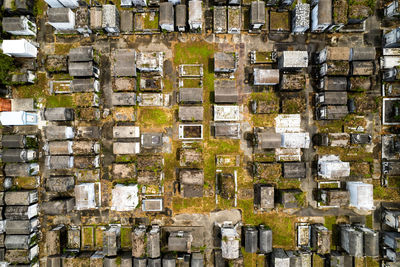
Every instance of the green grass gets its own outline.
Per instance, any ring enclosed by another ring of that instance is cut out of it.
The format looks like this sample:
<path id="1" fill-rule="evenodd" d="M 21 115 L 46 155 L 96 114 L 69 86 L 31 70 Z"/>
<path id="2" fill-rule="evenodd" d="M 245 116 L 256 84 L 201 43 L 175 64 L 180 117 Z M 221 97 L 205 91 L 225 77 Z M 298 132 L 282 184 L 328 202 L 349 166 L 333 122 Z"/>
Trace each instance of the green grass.
<path id="1" fill-rule="evenodd" d="M 323 267 L 325 266 L 323 258 L 321 258 L 318 254 L 314 254 L 312 258 L 313 258 L 313 262 L 312 266 L 317 267 Z"/>
<path id="2" fill-rule="evenodd" d="M 373 192 L 373 196 L 374 200 L 375 200 L 394 201 L 400 198 L 400 194 L 398 189 L 388 188 L 380 186 L 374 185 Z"/>
<path id="3" fill-rule="evenodd" d="M 158 108 L 147 108 L 142 107 L 139 111 L 139 120 L 143 126 L 148 127 L 156 127 L 167 126 L 171 124 L 172 122 L 172 116 L 170 110 Z"/>
<path id="4" fill-rule="evenodd" d="M 49 87 L 47 78 L 46 73 L 42 72 L 38 72 L 36 80 L 34 84 L 32 85 L 27 85 L 15 87 L 13 90 L 13 96 L 16 98 L 35 98 L 33 99 L 45 98 L 49 96 L 49 92 L 48 87 Z"/>
<path id="5" fill-rule="evenodd" d="M 174 50 L 174 62 L 177 67 L 180 64 L 203 64 L 204 68 L 208 70 L 209 68 L 208 60 L 212 58 L 214 53 L 213 46 L 207 43 L 203 42 L 197 42 L 195 43 L 179 43 L 175 45 Z"/>
<path id="6" fill-rule="evenodd" d="M 116 162 L 126 163 L 127 162 L 133 162 L 135 160 L 135 156 L 129 155 L 117 155 L 116 158 Z"/>
<path id="7" fill-rule="evenodd" d="M 296 189 L 300 188 L 301 182 L 299 180 L 291 179 L 287 179 L 281 178 L 283 179 L 279 179 L 276 183 L 278 189 Z"/>
<path id="8" fill-rule="evenodd" d="M 193 78 L 195 79 L 184 78 L 186 79 L 182 79 L 182 80 L 183 83 L 182 88 L 201 88 L 202 84 L 201 83 L 201 79 L 199 79 Z"/>
<path id="9" fill-rule="evenodd" d="M 121 230 L 121 247 L 127 249 L 129 249 L 132 245 L 131 238 L 132 228 L 122 227 Z"/>
<path id="10" fill-rule="evenodd" d="M 373 160 L 373 153 L 367 152 L 365 148 L 361 147 L 325 147 L 319 146 L 321 147 L 318 147 L 317 151 L 319 155 L 328 155 L 332 154 L 337 155 L 339 156 L 340 160 L 345 161 L 372 162 Z"/>
<path id="11" fill-rule="evenodd" d="M 214 139 L 216 140 L 208 140 L 207 144 L 205 146 L 208 153 L 222 154 L 226 154 L 238 152 L 240 148 L 240 141 L 238 140 L 218 140 Z"/>
<path id="12" fill-rule="evenodd" d="M 155 13 L 153 17 L 152 13 L 154 12 L 148 12 L 147 14 L 146 12 L 143 21 L 143 25 L 144 29 L 158 29 L 159 25 L 159 17 L 158 13 Z M 152 17 L 153 19 L 150 18 Z"/>
<path id="13" fill-rule="evenodd" d="M 388 187 L 399 188 L 400 188 L 400 177 L 388 177 Z"/>
<path id="14" fill-rule="evenodd" d="M 288 12 L 275 12 L 275 11 L 270 13 L 270 29 L 273 30 L 277 30 L 290 31 L 290 13 Z"/>
<path id="15" fill-rule="evenodd" d="M 36 189 L 38 185 L 36 177 L 15 177 L 13 180 L 14 184 L 18 187 L 22 189 L 31 190 Z"/>
<path id="16" fill-rule="evenodd" d="M 94 228 L 92 226 L 88 226 L 83 228 L 83 246 L 92 248 L 94 244 Z"/>
<path id="17" fill-rule="evenodd" d="M 296 195 L 294 196 L 296 200 L 297 204 L 299 207 L 303 207 L 306 206 L 307 202 L 306 198 L 306 194 L 305 192 L 301 192 L 301 193 L 294 194 Z"/>
<path id="18" fill-rule="evenodd" d="M 244 261 L 244 266 L 249 266 L 256 267 L 256 266 L 260 267 L 261 266 L 265 266 L 266 256 L 262 254 L 250 253 L 246 252 L 244 248 L 243 246 L 241 249 Z"/>
<path id="19" fill-rule="evenodd" d="M 353 132 L 347 128 L 352 127 L 354 128 L 359 126 L 366 127 L 366 120 L 362 117 L 353 114 L 349 114 L 341 120 L 336 120 L 330 121 L 326 123 L 320 123 L 316 122 L 319 132 L 324 133 L 331 133 L 340 132 L 344 129 L 345 132 Z"/>
<path id="20" fill-rule="evenodd" d="M 204 158 L 204 174 L 205 180 L 214 185 L 215 179 L 215 170 L 216 172 L 215 156 L 219 154 L 229 154 L 238 153 L 240 150 L 240 144 L 239 140 L 216 140 L 211 139 L 206 141 L 206 143 L 204 146 L 204 151 L 207 152 L 203 154 Z"/>
<path id="21" fill-rule="evenodd" d="M 270 90 L 266 92 L 261 92 L 251 93 L 250 98 L 252 100 L 268 101 L 279 102 L 279 98 L 273 90 Z"/>
<path id="22" fill-rule="evenodd" d="M 204 42 L 192 42 L 188 43 L 177 43 L 173 48 L 174 65 L 177 67 L 181 64 L 203 64 L 203 87 L 204 91 L 203 98 L 204 101 L 203 106 L 205 111 L 211 110 L 210 94 L 212 94 L 214 90 L 214 78 L 213 63 L 214 48 L 211 44 Z M 212 119 L 210 111 L 204 113 L 203 128 L 203 137 L 205 144 L 210 136 L 210 127 L 209 123 Z"/>
<path id="23" fill-rule="evenodd" d="M 67 73 L 56 73 L 52 75 L 54 81 L 55 79 L 55 81 L 62 80 L 71 80 L 74 78 Z"/>
<path id="24" fill-rule="evenodd" d="M 74 107 L 74 103 L 72 95 L 65 95 L 59 94 L 61 95 L 56 95 L 50 96 L 46 98 L 46 107 L 50 108 L 61 107 Z"/>
<path id="25" fill-rule="evenodd" d="M 251 114 L 251 121 L 254 127 L 273 127 L 275 126 L 275 122 L 276 114 Z"/>
<path id="26" fill-rule="evenodd" d="M 366 265 L 364 266 L 371 267 L 379 267 L 380 265 L 379 260 L 375 259 L 371 257 L 366 257 L 365 260 Z"/>
<path id="27" fill-rule="evenodd" d="M 96 249 L 101 249 L 103 246 L 103 229 L 99 226 L 97 226 L 95 230 L 95 245 Z"/>
<path id="28" fill-rule="evenodd" d="M 300 98 L 293 98 L 291 99 L 285 99 L 282 103 L 282 112 L 285 114 L 296 114 L 305 112 L 306 108 L 306 104 L 304 99 Z"/>
<path id="29" fill-rule="evenodd" d="M 71 48 L 75 48 L 75 47 L 79 46 L 79 43 L 55 43 L 54 48 L 55 48 L 55 52 L 54 53 L 58 55 L 67 55 L 69 52 Z"/>
<path id="30" fill-rule="evenodd" d="M 45 1 L 41 0 L 36 0 L 34 6 L 33 10 L 34 16 L 35 16 L 39 18 L 45 17 L 47 9 L 47 3 Z"/>
<path id="31" fill-rule="evenodd" d="M 272 229 L 273 233 L 273 246 L 288 249 L 295 249 L 295 225 L 296 217 L 288 215 L 284 213 L 272 212 L 271 213 L 255 214 L 253 210 L 253 200 L 251 199 L 249 200 L 238 200 L 238 206 L 242 211 L 242 217 L 245 224 L 256 225 L 263 224 Z"/>
<path id="32" fill-rule="evenodd" d="M 367 227 L 372 229 L 373 227 L 373 218 L 372 214 L 368 215 L 366 217 L 366 227 Z"/>
<path id="33" fill-rule="evenodd" d="M 173 91 L 174 87 L 173 81 L 171 81 L 171 79 L 167 77 L 166 76 L 163 80 L 164 87 L 163 92 L 165 93 L 169 93 Z"/>
<path id="34" fill-rule="evenodd" d="M 317 127 L 319 132 L 324 133 L 331 133 L 342 132 L 343 128 L 343 126 L 340 120 L 334 120 L 334 121 L 326 123 L 320 122 L 322 123 L 316 122 Z"/>

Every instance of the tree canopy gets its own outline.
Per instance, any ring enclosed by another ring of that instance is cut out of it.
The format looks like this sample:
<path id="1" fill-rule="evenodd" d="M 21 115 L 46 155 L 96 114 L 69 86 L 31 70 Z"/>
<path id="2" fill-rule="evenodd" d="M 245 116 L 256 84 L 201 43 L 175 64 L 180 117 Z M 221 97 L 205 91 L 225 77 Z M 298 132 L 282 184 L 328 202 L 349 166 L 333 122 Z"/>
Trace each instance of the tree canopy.
<path id="1" fill-rule="evenodd" d="M 14 59 L 11 57 L 1 53 L 0 56 L 0 84 L 6 84 L 9 82 L 10 72 L 15 68 L 14 63 Z"/>

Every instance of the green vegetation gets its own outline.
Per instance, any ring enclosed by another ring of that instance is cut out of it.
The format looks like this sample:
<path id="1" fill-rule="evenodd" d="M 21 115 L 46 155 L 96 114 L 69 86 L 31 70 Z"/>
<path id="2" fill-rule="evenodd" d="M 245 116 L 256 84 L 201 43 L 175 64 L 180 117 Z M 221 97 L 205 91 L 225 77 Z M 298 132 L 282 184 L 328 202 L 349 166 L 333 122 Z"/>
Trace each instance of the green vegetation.
<path id="1" fill-rule="evenodd" d="M 323 189 L 337 189 L 339 188 L 338 184 L 334 182 L 335 183 L 328 183 L 320 184 L 320 188 Z"/>
<path id="2" fill-rule="evenodd" d="M 282 178 L 275 182 L 277 186 L 278 189 L 296 189 L 300 188 L 301 182 L 299 180 L 293 179 L 286 179 Z"/>
<path id="3" fill-rule="evenodd" d="M 202 80 L 200 79 L 195 78 L 191 79 L 189 78 L 185 78 L 187 79 L 181 79 L 182 83 L 182 86 L 180 87 L 187 88 L 201 88 L 202 86 Z"/>
<path id="4" fill-rule="evenodd" d="M 388 187 L 395 188 L 399 188 L 400 190 L 400 177 L 389 177 L 387 178 L 388 182 Z"/>
<path id="5" fill-rule="evenodd" d="M 132 155 L 117 155 L 116 158 L 116 162 L 120 162 L 124 163 L 127 162 L 131 162 L 135 161 L 136 157 Z"/>
<path id="6" fill-rule="evenodd" d="M 292 98 L 290 99 L 284 99 L 282 102 L 282 113 L 287 114 L 297 114 L 305 112 L 306 108 L 306 106 L 305 99 L 301 98 Z"/>
<path id="7" fill-rule="evenodd" d="M 244 260 L 244 266 L 265 266 L 265 264 L 266 256 L 262 254 L 250 253 L 246 252 L 243 246 L 241 249 L 241 250 Z"/>
<path id="8" fill-rule="evenodd" d="M 327 229 L 328 227 L 328 230 L 332 231 L 333 229 L 333 225 L 337 224 L 336 223 L 336 221 L 337 217 L 335 216 L 326 216 L 324 217 L 325 221 L 324 225 Z"/>
<path id="9" fill-rule="evenodd" d="M 264 182 L 262 183 L 269 182 L 276 182 L 280 179 L 282 178 L 282 165 L 278 163 L 265 164 L 259 163 L 255 164 L 257 176 L 259 178 L 259 182 Z"/>
<path id="10" fill-rule="evenodd" d="M 46 15 L 47 7 L 47 3 L 43 0 L 38 0 L 33 3 L 35 3 L 34 6 L 33 10 L 34 16 L 38 18 L 42 18 Z"/>
<path id="11" fill-rule="evenodd" d="M 222 154 L 226 154 L 238 152 L 240 147 L 240 143 L 239 140 L 208 140 L 208 141 L 205 146 L 205 150 L 209 153 Z"/>
<path id="12" fill-rule="evenodd" d="M 62 95 L 53 95 L 46 98 L 46 107 L 50 108 L 61 107 L 74 107 L 74 103 L 72 95 L 64 95 L 60 94 Z"/>
<path id="13" fill-rule="evenodd" d="M 164 87 L 163 92 L 165 93 L 169 93 L 173 91 L 174 87 L 173 81 L 167 77 L 166 76 L 163 80 Z M 139 88 L 139 87 L 140 86 L 136 87 Z"/>
<path id="14" fill-rule="evenodd" d="M 71 48 L 75 48 L 75 47 L 79 46 L 79 43 L 55 43 L 55 54 L 60 55 L 67 55 L 69 52 Z"/>
<path id="15" fill-rule="evenodd" d="M 277 212 L 273 212 L 266 214 L 255 214 L 253 210 L 253 199 L 250 200 L 238 200 L 238 206 L 242 211 L 242 215 L 245 224 L 257 225 L 261 224 L 265 225 L 271 229 L 274 233 L 273 244 L 274 247 L 279 247 L 287 249 L 295 249 L 295 226 L 296 216 L 290 216 L 284 213 Z"/>
<path id="16" fill-rule="evenodd" d="M 324 261 L 325 260 L 318 255 L 319 254 L 314 254 L 312 258 L 313 261 L 312 266 L 319 267 L 323 267 L 325 266 Z"/>
<path id="17" fill-rule="evenodd" d="M 374 200 L 395 201 L 393 200 L 399 199 L 400 195 L 399 191 L 398 189 L 383 187 L 379 185 L 374 185 L 373 192 L 373 196 Z"/>
<path id="18" fill-rule="evenodd" d="M 139 111 L 139 117 L 138 121 L 145 127 L 164 127 L 169 126 L 172 122 L 172 116 L 171 111 L 167 109 L 157 108 L 147 108 L 142 107 Z"/>
<path id="19" fill-rule="evenodd" d="M 15 186 L 16 186 L 22 189 L 31 190 L 35 189 L 38 185 L 38 181 L 36 177 L 15 177 L 17 178 L 13 179 Z"/>
<path id="20" fill-rule="evenodd" d="M 373 153 L 371 152 L 367 152 L 365 148 L 360 146 L 361 147 L 325 147 L 321 146 L 317 148 L 317 151 L 319 155 L 329 155 L 331 154 L 338 155 L 341 160 L 345 161 L 368 162 L 373 162 Z M 357 172 L 368 173 L 369 171 L 368 165 L 363 164 L 365 165 L 362 170 L 358 170 Z"/>
<path id="21" fill-rule="evenodd" d="M 366 128 L 366 121 L 364 117 L 361 117 L 357 115 L 351 114 L 350 114 L 341 120 L 335 120 L 327 122 L 316 122 L 316 124 L 320 133 L 329 133 L 342 132 L 342 131 L 351 133 L 356 131 L 354 129 L 359 126 Z"/>
<path id="22" fill-rule="evenodd" d="M 380 265 L 379 260 L 375 259 L 371 257 L 366 257 L 365 260 L 365 266 L 370 267 L 379 267 Z"/>
<path id="23" fill-rule="evenodd" d="M 368 178 L 372 177 L 372 174 L 370 164 L 367 162 L 352 162 L 350 165 L 350 174 L 353 175 L 361 177 Z"/>
<path id="24" fill-rule="evenodd" d="M 50 95 L 49 94 L 48 85 L 48 80 L 45 72 L 38 72 L 37 74 L 37 78 L 34 84 L 32 85 L 28 85 L 18 86 L 13 89 L 13 96 L 16 98 L 33 98 L 37 100 L 40 98 L 45 98 Z"/>
<path id="25" fill-rule="evenodd" d="M 95 230 L 95 245 L 96 249 L 101 249 L 103 246 L 103 227 L 99 226 L 97 226 Z"/>
<path id="26" fill-rule="evenodd" d="M 129 249 L 132 245 L 131 237 L 132 229 L 133 228 L 123 227 L 121 229 L 121 247 L 127 249 Z"/>
<path id="27" fill-rule="evenodd" d="M 94 230 L 92 226 L 86 226 L 84 227 L 83 228 L 83 236 L 82 241 L 83 239 L 83 247 L 90 248 L 92 248 L 94 244 Z"/>
<path id="28" fill-rule="evenodd" d="M 305 192 L 301 192 L 294 195 L 294 196 L 296 200 L 298 207 L 302 207 L 306 206 L 306 202 L 307 202 L 306 198 L 306 194 Z"/>
<path id="29" fill-rule="evenodd" d="M 273 127 L 275 126 L 275 122 L 276 114 L 251 114 L 251 121 L 253 125 L 253 127 Z"/>
<path id="30" fill-rule="evenodd" d="M 273 103 L 278 102 L 278 108 L 279 106 L 279 98 L 276 93 L 272 90 L 268 90 L 270 91 L 263 92 L 259 92 L 251 93 L 250 98 L 252 100 L 268 101 L 273 102 Z"/>
<path id="31" fill-rule="evenodd" d="M 214 185 L 215 179 L 215 173 L 216 169 L 215 156 L 219 154 L 227 154 L 238 153 L 240 149 L 240 144 L 239 140 L 208 140 L 204 146 L 204 151 L 208 152 L 203 154 L 204 158 L 204 176 L 205 180 Z"/>
<path id="32" fill-rule="evenodd" d="M 373 227 L 373 218 L 372 214 L 368 215 L 366 217 L 366 227 L 367 227 L 372 229 Z"/>
<path id="33" fill-rule="evenodd" d="M 214 51 L 213 47 L 209 44 L 204 42 L 199 42 L 195 43 L 179 43 L 175 45 L 174 50 L 174 64 L 177 66 L 181 64 L 203 64 L 204 69 L 204 73 L 211 73 L 214 71 L 210 67 L 212 68 L 213 63 L 209 65 L 209 61 L 213 57 Z"/>
<path id="34" fill-rule="evenodd" d="M 288 12 L 281 12 L 271 11 L 270 14 L 270 27 L 271 31 L 290 31 L 290 13 Z"/>
<path id="35" fill-rule="evenodd" d="M 0 56 L 0 67 L 1 65 L 0 72 L 0 84 L 8 84 L 9 82 L 10 76 L 10 72 L 14 70 L 15 68 L 14 63 L 14 59 L 11 57 L 1 53 Z"/>
<path id="36" fill-rule="evenodd" d="M 238 208 L 242 210 L 242 215 L 245 224 L 250 224 L 254 225 L 263 224 L 271 228 L 274 232 L 274 246 L 289 249 L 295 249 L 294 239 L 295 231 L 294 226 L 296 217 L 276 212 L 268 214 L 254 214 L 253 199 L 238 199 Z M 204 109 L 209 111 L 211 107 L 210 98 L 214 90 L 214 84 L 213 61 L 214 47 L 210 44 L 203 42 L 201 43 L 177 43 L 173 49 L 174 64 L 176 68 L 180 64 L 203 64 L 204 70 L 203 82 L 204 94 Z M 210 139 L 208 122 L 212 120 L 211 113 L 205 111 L 203 148 L 205 188 L 215 188 L 215 175 L 216 167 L 215 156 L 221 154 L 225 155 L 240 154 L 240 142 L 237 140 L 220 140 Z M 174 197 L 172 203 L 173 212 L 200 212 L 200 213 L 213 211 L 217 208 L 225 208 L 229 209 L 233 208 L 233 200 L 226 200 L 219 197 L 218 207 L 215 202 L 215 196 L 206 196 L 202 198 L 185 199 L 178 197 Z M 165 154 L 165 177 L 172 177 L 175 171 L 175 167 L 178 163 L 175 154 Z M 223 169 L 230 172 L 234 170 L 238 170 L 238 182 L 242 185 L 252 184 L 252 180 L 246 176 L 246 171 L 240 168 L 225 168 Z M 245 254 L 245 258 L 251 257 L 252 262 L 257 261 L 257 255 Z M 274 126 L 274 119 L 276 115 L 272 114 L 267 123 Z M 277 97 L 272 93 L 263 93 L 268 97 Z M 260 124 L 266 124 L 260 118 Z M 294 184 L 298 185 L 298 181 L 293 181 Z M 275 219 L 279 216 L 280 220 Z"/>
<path id="37" fill-rule="evenodd" d="M 71 80 L 74 78 L 67 73 L 56 73 L 52 75 L 54 81 L 55 80 Z"/>
<path id="38" fill-rule="evenodd" d="M 154 29 L 158 29 L 159 25 L 159 16 L 157 12 L 146 12 L 143 19 L 143 25 L 144 29 L 149 29 L 153 30 Z"/>
<path id="39" fill-rule="evenodd" d="M 196 213 L 194 212 L 200 212 L 204 211 L 204 207 L 200 204 L 207 198 L 182 198 L 174 197 L 173 202 L 173 208 L 175 211 L 179 211 L 186 210 L 190 208 L 190 212 Z M 211 199 L 215 200 L 214 198 Z"/>
<path id="40" fill-rule="evenodd" d="M 256 162 L 274 162 L 275 160 L 275 152 L 273 151 L 271 152 L 266 152 L 262 154 L 253 154 L 254 160 Z"/>

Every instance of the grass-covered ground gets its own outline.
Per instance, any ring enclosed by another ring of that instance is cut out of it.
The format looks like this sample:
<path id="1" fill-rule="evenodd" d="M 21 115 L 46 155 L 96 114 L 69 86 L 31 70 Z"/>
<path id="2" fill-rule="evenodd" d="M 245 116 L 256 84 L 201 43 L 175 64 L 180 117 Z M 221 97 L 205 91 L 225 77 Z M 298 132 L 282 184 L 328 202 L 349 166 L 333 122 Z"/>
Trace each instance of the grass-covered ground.
<path id="1" fill-rule="evenodd" d="M 49 96 L 49 89 L 48 80 L 45 72 L 39 72 L 35 75 L 37 75 L 35 82 L 33 85 L 29 85 L 17 86 L 13 89 L 13 96 L 16 98 L 35 98 L 33 99 L 45 98 Z"/>
<path id="2" fill-rule="evenodd" d="M 79 43 L 75 42 L 73 43 L 55 43 L 54 47 L 55 49 L 55 54 L 60 55 L 67 55 L 72 47 L 73 48 L 80 46 L 79 45 Z"/>
<path id="3" fill-rule="evenodd" d="M 144 29 L 158 29 L 159 23 L 159 16 L 157 12 L 146 12 L 143 18 L 143 23 Z"/>
<path id="4" fill-rule="evenodd" d="M 172 122 L 172 114 L 170 109 L 147 107 L 141 107 L 138 112 L 138 121 L 142 127 L 147 128 L 161 128 L 169 126 L 171 126 Z"/>
<path id="5" fill-rule="evenodd" d="M 65 95 L 61 94 L 63 95 L 56 95 L 48 96 L 46 99 L 46 107 L 50 108 L 61 107 L 74 107 L 74 103 L 72 95 Z"/>

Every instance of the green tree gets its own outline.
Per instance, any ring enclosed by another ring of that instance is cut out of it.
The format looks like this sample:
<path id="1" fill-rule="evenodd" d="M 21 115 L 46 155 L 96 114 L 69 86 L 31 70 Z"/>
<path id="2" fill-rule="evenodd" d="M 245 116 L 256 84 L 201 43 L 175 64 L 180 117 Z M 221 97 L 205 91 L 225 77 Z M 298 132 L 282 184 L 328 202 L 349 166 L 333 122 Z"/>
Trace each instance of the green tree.
<path id="1" fill-rule="evenodd" d="M 6 84 L 9 82 L 10 72 L 15 69 L 14 63 L 14 59 L 11 57 L 1 53 L 0 56 L 0 67 L 1 65 L 0 72 L 0 84 Z"/>

